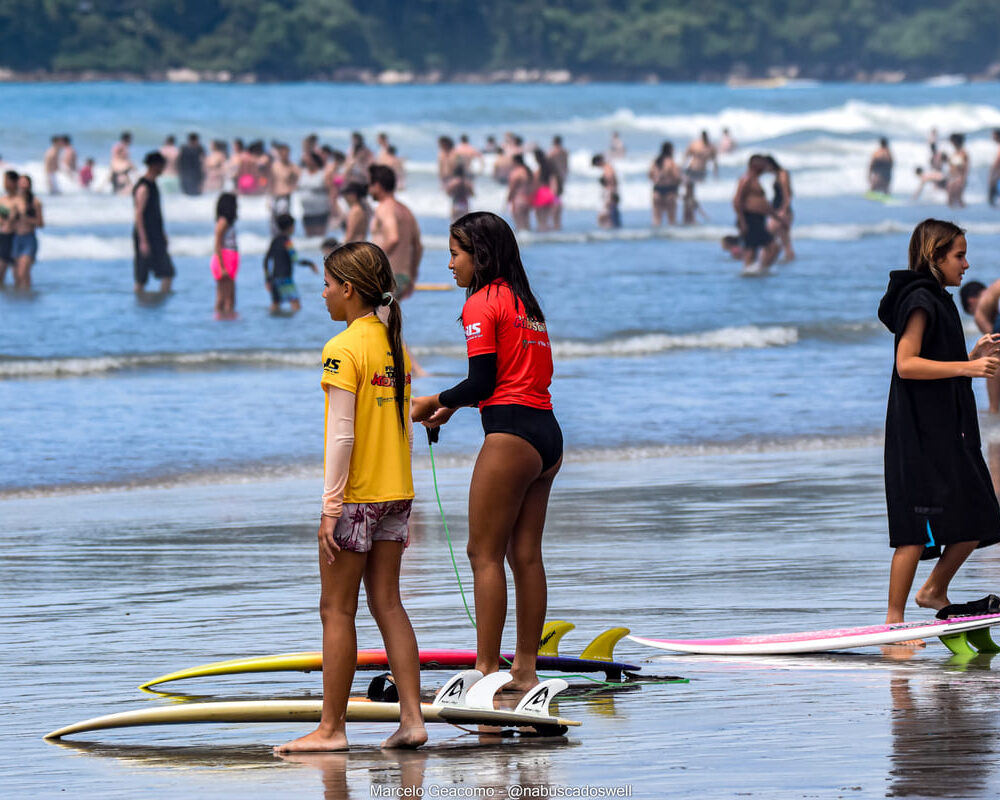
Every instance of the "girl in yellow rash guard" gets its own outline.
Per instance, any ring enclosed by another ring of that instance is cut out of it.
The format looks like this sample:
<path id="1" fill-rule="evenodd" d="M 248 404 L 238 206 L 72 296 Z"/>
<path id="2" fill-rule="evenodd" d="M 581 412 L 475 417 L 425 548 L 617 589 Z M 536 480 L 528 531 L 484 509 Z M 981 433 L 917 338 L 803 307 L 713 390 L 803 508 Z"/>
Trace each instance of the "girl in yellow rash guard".
<path id="1" fill-rule="evenodd" d="M 419 747 L 427 738 L 419 705 L 419 661 L 415 635 L 398 593 L 401 556 L 408 541 L 408 523 L 413 495 L 411 467 L 412 428 L 409 421 L 410 365 L 402 343 L 400 310 L 393 297 L 394 278 L 384 251 L 369 242 L 352 242 L 333 251 L 326 257 L 323 295 L 332 320 L 347 322 L 347 328 L 324 346 L 322 384 L 326 394 L 325 462 L 322 516 L 318 530 L 321 584 L 320 608 L 323 627 L 323 706 L 320 724 L 314 732 L 276 748 L 278 752 L 347 750 L 345 723 L 346 707 L 357 659 L 355 620 L 360 583 L 364 580 L 369 606 L 381 631 L 400 698 L 400 726 L 382 747 Z M 389 306 L 387 325 L 375 314 L 379 306 Z"/>

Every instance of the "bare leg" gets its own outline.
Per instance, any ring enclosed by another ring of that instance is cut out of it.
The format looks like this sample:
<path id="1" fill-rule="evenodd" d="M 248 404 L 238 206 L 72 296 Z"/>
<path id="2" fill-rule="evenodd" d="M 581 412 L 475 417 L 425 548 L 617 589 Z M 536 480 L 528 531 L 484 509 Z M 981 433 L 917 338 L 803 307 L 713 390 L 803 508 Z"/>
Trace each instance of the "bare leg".
<path id="1" fill-rule="evenodd" d="M 547 605 L 547 587 L 541 545 L 548 500 L 553 481 L 561 465 L 561 460 L 531 484 L 525 495 L 507 552 L 507 559 L 512 568 L 516 601 L 516 647 L 514 661 L 510 671 L 513 679 L 508 688 L 526 691 L 538 683 L 536 668 L 537 652 L 543 629 Z"/>
<path id="2" fill-rule="evenodd" d="M 167 278 L 161 279 L 159 291 L 162 294 L 166 294 L 171 291 L 172 283 L 172 278 Z"/>
<path id="3" fill-rule="evenodd" d="M 920 557 L 924 549 L 922 545 L 906 545 L 895 548 L 891 563 L 888 598 L 888 609 L 885 623 L 890 624 L 903 622 L 907 601 Z M 925 644 L 923 640 L 915 639 L 897 643 L 901 645 L 921 646 Z"/>
<path id="4" fill-rule="evenodd" d="M 417 642 L 409 619 L 399 596 L 399 575 L 403 543 L 389 541 L 375 541 L 370 552 L 364 578 L 369 608 L 379 627 L 386 649 L 392 674 L 400 695 L 400 724 L 398 729 L 382 743 L 383 747 L 415 748 L 425 743 L 427 736 L 420 708 L 420 673 Z"/>
<path id="5" fill-rule="evenodd" d="M 779 244 L 773 241 L 763 249 L 760 262 L 762 271 L 768 269 L 775 261 L 779 253 Z"/>
<path id="6" fill-rule="evenodd" d="M 346 709 L 357 660 L 357 646 L 355 624 L 359 586 L 366 566 L 367 554 L 343 550 L 337 553 L 335 560 L 331 565 L 320 552 L 321 595 L 320 612 L 323 628 L 323 702 L 321 720 L 317 729 L 311 733 L 275 748 L 275 752 L 306 752 L 348 750 L 346 731 Z"/>
<path id="7" fill-rule="evenodd" d="M 31 256 L 22 256 L 16 260 L 15 267 L 15 288 L 24 289 L 31 289 L 31 277 L 30 272 L 33 264 L 33 260 Z"/>
<path id="8" fill-rule="evenodd" d="M 670 225 L 676 224 L 677 206 L 677 194 L 670 194 L 666 200 L 666 212 L 668 221 Z"/>
<path id="9" fill-rule="evenodd" d="M 997 414 L 1000 410 L 1000 375 L 995 375 L 986 379 L 986 383 L 988 395 L 988 409 L 990 414 Z"/>
<path id="10" fill-rule="evenodd" d="M 501 639 L 506 615 L 506 580 L 504 561 L 528 489 L 541 474 L 541 456 L 527 441 L 515 435 L 504 433 L 492 433 L 487 435 L 477 460 L 470 487 L 469 510 L 469 540 L 467 550 L 473 571 L 477 630 L 477 656 L 476 669 L 486 675 L 499 669 Z M 537 639 L 533 649 L 537 650 Z"/>
<path id="11" fill-rule="evenodd" d="M 951 581 L 961 566 L 978 546 L 978 541 L 959 542 L 945 546 L 941 556 L 924 584 L 916 593 L 915 600 L 918 606 L 938 610 L 950 604 L 948 597 L 948 590 Z"/>
<path id="12" fill-rule="evenodd" d="M 222 314 L 224 310 L 224 296 L 223 279 L 221 278 L 216 281 L 216 294 L 214 310 L 217 314 Z"/>

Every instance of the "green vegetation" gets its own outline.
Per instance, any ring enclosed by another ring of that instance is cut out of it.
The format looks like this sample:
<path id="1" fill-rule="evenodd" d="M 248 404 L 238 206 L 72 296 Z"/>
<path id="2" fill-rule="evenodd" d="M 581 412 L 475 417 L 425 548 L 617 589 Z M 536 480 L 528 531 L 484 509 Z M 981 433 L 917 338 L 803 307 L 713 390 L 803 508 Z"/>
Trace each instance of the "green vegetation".
<path id="1" fill-rule="evenodd" d="M 145 74 L 180 67 L 254 74 L 264 79 L 285 80 L 329 76 L 346 69 L 440 71 L 446 75 L 516 69 L 563 69 L 596 77 L 634 78 L 653 73 L 663 79 L 687 79 L 742 70 L 759 76 L 773 67 L 799 66 L 803 75 L 825 78 L 852 77 L 860 70 L 897 69 L 921 75 L 951 72 L 979 73 L 1000 61 L 1000 2 L 996 0 L 693 0 L 211 0 L 0 0 L 0 66 L 18 71 L 77 72 L 86 70 Z"/>

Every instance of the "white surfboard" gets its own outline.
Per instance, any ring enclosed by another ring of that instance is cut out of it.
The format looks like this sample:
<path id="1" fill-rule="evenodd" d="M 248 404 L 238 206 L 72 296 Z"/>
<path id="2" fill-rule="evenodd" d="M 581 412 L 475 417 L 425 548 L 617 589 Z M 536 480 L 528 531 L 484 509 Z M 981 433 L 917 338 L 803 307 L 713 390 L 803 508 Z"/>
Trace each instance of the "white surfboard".
<path id="1" fill-rule="evenodd" d="M 492 709 L 493 694 L 499 686 L 511 680 L 508 673 L 495 673 L 485 678 L 476 670 L 467 670 L 449 680 L 431 703 L 420 704 L 424 722 L 497 726 L 503 728 L 532 728 L 541 735 L 563 735 L 568 727 L 580 726 L 579 722 L 552 716 L 549 711 L 549 701 L 569 684 L 557 678 L 543 682 L 527 693 L 514 710 Z M 97 717 L 58 729 L 45 735 L 46 740 L 57 740 L 69 735 L 107 729 L 168 724 L 217 723 L 314 723 L 320 720 L 323 700 L 252 700 L 227 702 L 201 702 L 149 707 Z M 355 699 L 348 702 L 347 722 L 399 722 L 400 704 Z M 485 686 L 472 699 L 477 705 L 468 704 L 469 690 L 485 680 Z"/>
<path id="2" fill-rule="evenodd" d="M 896 643 L 903 641 L 928 637 L 939 637 L 956 654 L 971 655 L 977 652 L 1000 652 L 1000 648 L 990 638 L 988 627 L 1000 623 L 1000 614 L 986 615 L 935 620 L 800 632 L 712 639 L 663 639 L 629 635 L 629 640 L 666 651 L 699 654 L 730 655 L 773 655 L 818 652 Z"/>

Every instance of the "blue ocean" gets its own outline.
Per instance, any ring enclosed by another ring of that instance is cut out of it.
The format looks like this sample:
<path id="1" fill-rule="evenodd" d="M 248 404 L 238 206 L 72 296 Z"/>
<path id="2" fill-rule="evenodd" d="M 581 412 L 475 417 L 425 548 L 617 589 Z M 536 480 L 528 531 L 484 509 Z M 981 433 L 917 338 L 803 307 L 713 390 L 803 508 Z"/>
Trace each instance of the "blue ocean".
<path id="1" fill-rule="evenodd" d="M 317 466 L 320 451 L 318 361 L 321 345 L 339 330 L 325 315 L 319 277 L 299 269 L 304 309 L 296 318 L 270 318 L 259 263 L 269 241 L 264 199 L 242 198 L 237 232 L 244 265 L 237 281 L 239 320 L 221 323 L 213 317 L 213 282 L 209 271 L 215 198 L 166 194 L 164 215 L 178 274 L 174 295 L 155 308 L 137 303 L 131 292 L 131 201 L 100 190 L 101 166 L 120 130 L 132 131 L 134 160 L 172 134 L 196 130 L 204 138 L 300 141 L 309 132 L 342 149 L 351 131 L 388 133 L 407 163 L 408 183 L 400 198 L 418 214 L 426 249 L 420 280 L 446 283 L 448 202 L 435 179 L 436 137 L 467 133 L 474 144 L 510 130 L 544 146 L 558 133 L 571 153 L 563 232 L 521 236 L 525 263 L 549 321 L 557 366 L 552 392 L 571 458 L 637 458 L 676 451 L 790 449 L 879 437 L 892 348 L 874 313 L 889 269 L 904 266 L 906 239 L 914 224 L 930 214 L 954 218 L 969 230 L 970 279 L 991 280 L 999 275 L 1000 214 L 984 202 L 986 170 L 995 153 L 989 132 L 1000 124 L 993 86 L 940 82 L 892 86 L 794 84 L 770 90 L 691 85 L 489 86 L 368 87 L 307 84 L 262 86 L 98 84 L 0 86 L 0 102 L 20 115 L 0 138 L 3 161 L 35 175 L 36 186 L 45 186 L 39 159 L 51 133 L 71 132 L 80 156 L 98 160 L 98 189 L 42 197 L 46 220 L 31 294 L 0 293 L 0 492 L 173 480 L 210 473 L 249 474 Z M 772 153 L 793 176 L 797 260 L 763 280 L 746 280 L 718 243 L 733 227 L 732 192 L 749 153 Z M 728 127 L 739 147 L 721 157 L 719 173 L 697 188 L 709 222 L 655 231 L 650 225 L 648 167 L 663 140 L 681 150 L 704 129 L 716 138 Z M 455 290 L 419 292 L 404 305 L 406 340 L 430 375 L 415 382 L 419 394 L 453 384 L 466 367 L 458 317 L 464 296 Z M 968 134 L 972 171 L 966 209 L 950 211 L 930 191 L 910 202 L 930 129 Z M 617 167 L 622 185 L 623 228 L 609 233 L 596 227 L 600 193 L 590 156 L 605 149 L 614 130 L 628 148 Z M 897 162 L 894 201 L 882 205 L 863 198 L 868 157 L 878 136 L 888 135 Z M 458 458 L 474 454 L 481 434 L 472 413 L 448 427 L 440 453 Z M 483 175 L 472 207 L 504 213 L 505 188 Z M 298 250 L 317 259 L 319 241 L 298 237 Z"/>

